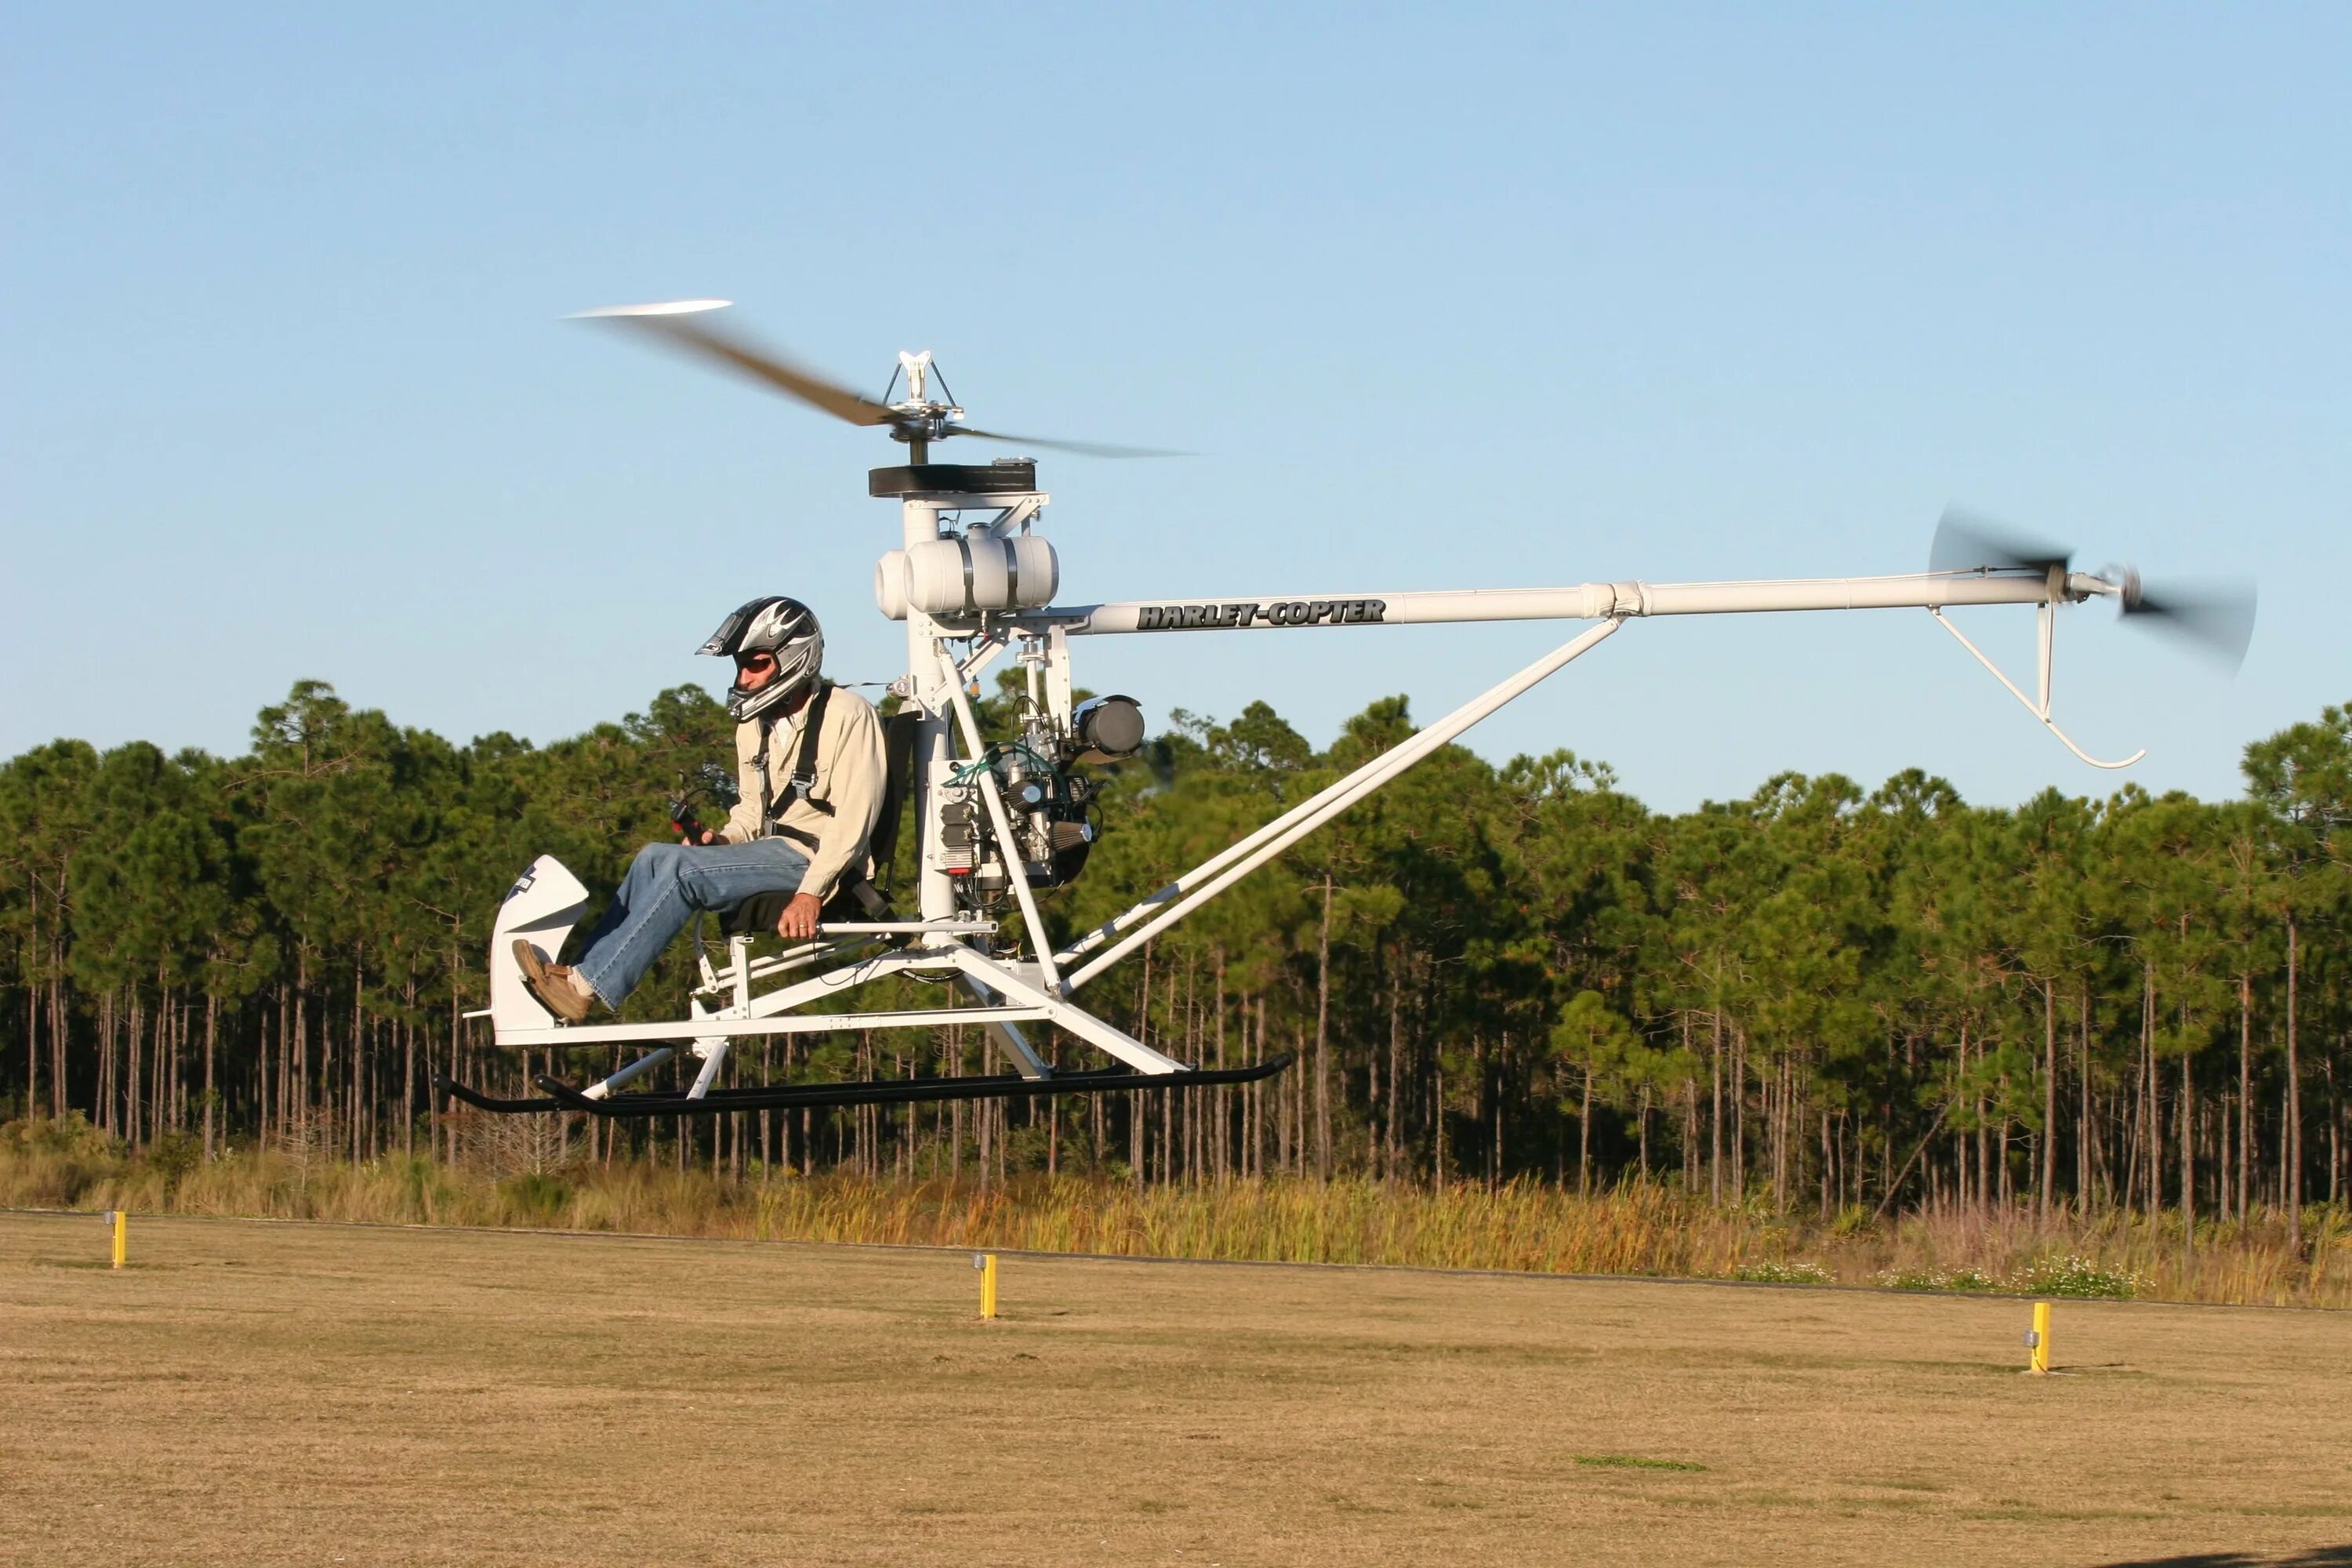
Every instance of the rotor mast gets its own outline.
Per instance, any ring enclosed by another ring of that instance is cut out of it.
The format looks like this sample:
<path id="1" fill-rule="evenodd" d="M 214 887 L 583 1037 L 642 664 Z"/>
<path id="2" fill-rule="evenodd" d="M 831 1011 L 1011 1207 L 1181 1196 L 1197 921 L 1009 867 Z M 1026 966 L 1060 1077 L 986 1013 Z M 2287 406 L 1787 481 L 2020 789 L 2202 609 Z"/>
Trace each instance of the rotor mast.
<path id="1" fill-rule="evenodd" d="M 893 427 L 892 435 L 908 446 L 910 466 L 928 464 L 929 445 L 935 435 L 953 434 L 947 426 L 961 419 L 963 409 L 953 405 L 929 402 L 926 395 L 927 384 L 936 374 L 930 350 L 916 352 L 900 351 L 893 385 L 898 374 L 905 375 L 908 394 L 904 401 L 890 405 L 893 412 L 903 416 L 903 422 Z"/>

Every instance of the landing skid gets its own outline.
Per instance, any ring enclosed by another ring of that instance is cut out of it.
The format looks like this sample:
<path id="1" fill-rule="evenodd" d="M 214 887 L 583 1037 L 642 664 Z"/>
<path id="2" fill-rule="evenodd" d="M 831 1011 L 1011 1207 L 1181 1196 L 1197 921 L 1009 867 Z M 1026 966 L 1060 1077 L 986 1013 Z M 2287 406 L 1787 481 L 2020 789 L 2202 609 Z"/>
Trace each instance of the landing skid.
<path id="1" fill-rule="evenodd" d="M 1069 1001 L 1049 954 L 1027 963 L 1002 960 L 971 944 L 994 932 L 994 922 L 960 918 L 822 925 L 814 941 L 755 959 L 749 934 L 730 935 L 723 968 L 698 952 L 699 983 L 688 994 L 688 1017 L 658 1022 L 561 1025 L 532 996 L 512 952 L 520 936 L 546 953 L 559 951 L 586 901 L 585 889 L 551 857 L 541 857 L 503 902 L 491 943 L 492 1018 L 499 1046 L 554 1050 L 620 1046 L 648 1048 L 599 1081 L 579 1088 L 550 1075 L 536 1078 L 541 1096 L 514 1099 L 488 1095 L 440 1077 L 436 1092 L 479 1110 L 499 1115 L 577 1110 L 605 1118 L 696 1116 L 754 1110 L 1016 1099 L 1238 1084 L 1270 1077 L 1292 1064 L 1291 1053 L 1240 1068 L 1199 1069 L 1168 1056 Z M 1013 1073 L 721 1089 L 722 1066 L 732 1048 L 746 1039 L 858 1031 L 971 1026 L 982 1029 Z M 891 974 L 922 978 L 961 993 L 957 1005 L 857 1012 L 802 1011 Z M 1049 1067 L 1020 1026 L 1047 1023 L 1119 1064 L 1108 1069 L 1058 1072 Z M 694 1068 L 684 1090 L 620 1092 L 674 1058 Z M 876 952 L 879 938 L 899 939 Z"/>
<path id="2" fill-rule="evenodd" d="M 544 1098 L 490 1097 L 444 1077 L 436 1079 L 437 1091 L 478 1110 L 497 1114 L 542 1113 L 552 1110 L 578 1110 L 610 1119 L 709 1115 L 738 1111 L 944 1101 L 1033 1099 L 1075 1094 L 1187 1089 L 1246 1083 L 1268 1079 L 1293 1065 L 1294 1054 L 1286 1052 L 1248 1067 L 1150 1074 L 1120 1068 L 1028 1077 L 1013 1074 L 787 1085 L 764 1088 L 709 1090 L 698 1097 L 685 1090 L 593 1096 L 548 1074 L 534 1079 Z"/>

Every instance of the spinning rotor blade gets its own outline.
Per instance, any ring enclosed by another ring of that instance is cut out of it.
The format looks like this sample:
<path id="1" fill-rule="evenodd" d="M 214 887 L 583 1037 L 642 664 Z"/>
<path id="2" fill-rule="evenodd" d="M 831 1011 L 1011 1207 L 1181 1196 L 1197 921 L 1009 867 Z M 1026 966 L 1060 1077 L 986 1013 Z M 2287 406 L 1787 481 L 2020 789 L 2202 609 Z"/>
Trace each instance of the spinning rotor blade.
<path id="1" fill-rule="evenodd" d="M 2250 581 L 2222 579 L 2147 585 L 2127 571 L 2122 598 L 2122 613 L 2133 625 L 2179 639 L 2213 662 L 2233 672 L 2242 663 L 2251 639 L 2256 606 L 2256 589 Z"/>
<path id="2" fill-rule="evenodd" d="M 997 442 L 1064 451 L 1085 456 L 1117 458 L 1187 457 L 1194 454 L 1176 450 L 1041 438 L 982 430 L 965 426 L 951 426 L 945 431 L 946 435 L 972 437 Z"/>
<path id="3" fill-rule="evenodd" d="M 2032 569 L 2044 571 L 2053 566 L 2066 570 L 2072 560 L 2071 550 L 2016 533 L 1981 515 L 1953 505 L 1943 512 L 1931 548 L 1929 572 Z"/>
<path id="4" fill-rule="evenodd" d="M 712 360 L 851 425 L 887 427 L 898 439 L 920 443 L 955 435 L 1102 458 L 1179 457 L 1191 454 L 1160 449 L 1031 437 L 979 429 L 955 423 L 962 411 L 939 404 L 908 403 L 896 407 L 870 400 L 790 361 L 782 355 L 698 318 L 731 303 L 721 300 L 696 300 L 611 307 L 576 312 L 572 318 L 617 321 L 696 356 Z"/>
<path id="5" fill-rule="evenodd" d="M 2254 585 L 2243 580 L 2218 579 L 2147 586 L 2130 568 L 2109 568 L 2104 579 L 2117 585 L 2122 615 L 2144 629 L 2163 633 L 2189 644 L 2200 654 L 2233 671 L 2241 665 L 2251 638 L 2256 602 Z M 1957 505 L 1946 510 L 1935 535 L 1928 569 L 1933 572 L 2069 570 L 2073 552 L 2013 531 Z"/>
<path id="6" fill-rule="evenodd" d="M 730 303 L 714 300 L 602 308 L 575 313 L 573 319 L 610 320 L 651 334 L 686 352 L 714 360 L 841 420 L 858 426 L 898 426 L 904 422 L 897 412 L 833 383 L 743 339 L 691 318 Z"/>

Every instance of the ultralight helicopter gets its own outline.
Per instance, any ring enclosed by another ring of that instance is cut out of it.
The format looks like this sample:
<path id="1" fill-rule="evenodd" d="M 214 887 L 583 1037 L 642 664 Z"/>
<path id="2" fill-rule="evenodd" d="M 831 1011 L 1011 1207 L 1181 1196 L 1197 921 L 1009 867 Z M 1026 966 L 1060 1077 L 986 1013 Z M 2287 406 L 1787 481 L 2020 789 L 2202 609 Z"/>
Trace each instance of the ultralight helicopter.
<path id="1" fill-rule="evenodd" d="M 931 461 L 932 445 L 957 436 L 1096 456 L 1163 455 L 1139 448 L 1010 436 L 968 425 L 928 353 L 902 353 L 881 402 L 860 395 L 709 321 L 728 300 L 698 300 L 584 311 L 729 368 L 840 420 L 879 428 L 908 447 L 907 462 L 869 470 L 868 496 L 898 503 L 901 542 L 875 568 L 877 607 L 906 626 L 907 671 L 890 686 L 901 704 L 886 726 L 887 834 L 912 798 L 914 912 L 904 918 L 865 882 L 826 908 L 815 939 L 755 957 L 753 933 L 772 923 L 774 911 L 749 906 L 729 915 L 723 963 L 697 942 L 698 979 L 684 1019 L 562 1026 L 532 996 L 512 951 L 519 937 L 553 955 L 588 907 L 587 889 L 552 856 L 541 856 L 511 887 L 493 922 L 488 1018 L 502 1048 L 645 1046 L 646 1053 L 586 1088 L 542 1073 L 539 1098 L 499 1099 L 442 1079 L 443 1091 L 481 1110 L 656 1117 L 797 1107 L 1189 1089 L 1265 1079 L 1290 1065 L 1287 1053 L 1241 1068 L 1206 1069 L 1168 1057 L 1079 1005 L 1077 993 L 1144 943 L 1639 617 L 1905 607 L 1927 611 L 2079 760 L 2101 769 L 2128 767 L 2146 752 L 2110 762 L 2088 755 L 2052 717 L 2052 657 L 2058 608 L 2107 597 L 2134 623 L 2175 632 L 2234 667 L 2252 636 L 2252 587 L 2217 583 L 2151 591 L 2130 568 L 2076 572 L 2068 551 L 2019 539 L 1956 510 L 1945 513 L 1925 573 L 1847 578 L 1234 595 L 1058 605 L 1059 558 L 1037 527 L 1047 500 L 1026 457 L 971 465 Z M 1055 945 L 1036 896 L 1080 875 L 1099 827 L 1087 765 L 1134 756 L 1146 743 L 1142 710 L 1125 695 L 1074 700 L 1072 639 L 1098 636 L 1318 630 L 1501 620 L 1591 621 L 1580 634 L 1093 929 Z M 1016 1068 L 1012 1073 L 730 1089 L 717 1087 L 726 1053 L 745 1037 L 979 1023 Z M 2031 696 L 1942 613 L 1949 606 L 2028 605 L 2038 611 L 2038 675 Z M 973 1005 L 840 1010 L 844 992 L 892 974 L 953 983 Z M 1008 654 L 1021 671 L 1014 735 L 983 735 L 971 696 L 979 675 Z M 1050 1023 L 1118 1066 L 1058 1071 L 1030 1044 L 1022 1026 Z M 674 1091 L 629 1088 L 682 1048 L 697 1065 L 690 1082 Z"/>

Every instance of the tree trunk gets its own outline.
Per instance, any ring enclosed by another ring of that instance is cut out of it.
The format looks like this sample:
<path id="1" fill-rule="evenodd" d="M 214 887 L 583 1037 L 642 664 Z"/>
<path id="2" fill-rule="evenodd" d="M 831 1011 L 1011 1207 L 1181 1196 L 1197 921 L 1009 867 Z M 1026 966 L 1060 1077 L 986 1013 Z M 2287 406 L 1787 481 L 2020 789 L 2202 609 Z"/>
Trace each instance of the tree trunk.
<path id="1" fill-rule="evenodd" d="M 1262 1179 L 1265 1176 L 1267 1151 L 1266 1110 L 1267 1087 L 1262 1079 L 1251 1085 L 1255 1122 L 1252 1136 L 1252 1177 Z M 1266 998 L 1262 993 L 1255 999 L 1252 1062 L 1264 1062 L 1266 1053 Z"/>
<path id="2" fill-rule="evenodd" d="M 1776 1213 L 1786 1213 L 1794 1182 L 1793 1163 L 1795 1132 L 1792 1057 L 1783 1053 L 1777 1063 L 1773 1084 L 1773 1103 L 1771 1121 L 1773 1199 Z"/>
<path id="3" fill-rule="evenodd" d="M 361 1084 L 367 1067 L 363 1005 L 363 949 L 354 944 L 352 977 L 353 987 L 350 1055 L 348 1063 L 345 1098 L 349 1121 L 348 1156 L 355 1165 L 362 1160 Z"/>
<path id="4" fill-rule="evenodd" d="M 1322 884 L 1322 897 L 1318 935 L 1318 988 L 1316 1030 L 1314 1043 L 1315 1079 L 1315 1159 L 1318 1177 L 1328 1181 L 1331 1173 L 1331 1148 L 1330 1092 L 1328 1045 L 1329 984 L 1329 939 L 1333 889 L 1332 879 L 1328 869 Z"/>
<path id="5" fill-rule="evenodd" d="M 298 969 L 293 995 L 293 1033 L 291 1037 L 294 1103 L 296 1107 L 296 1121 L 307 1118 L 311 1109 L 307 1026 L 307 949 L 298 952 Z M 290 1131 L 296 1122 L 281 1118 Z"/>
<path id="6" fill-rule="evenodd" d="M 2185 1245 L 2192 1244 L 2196 1212 L 2193 1135 L 2195 1121 L 2190 1053 L 2184 1051 L 2181 1060 L 2180 1099 L 2175 1111 L 2179 1129 L 2180 1206 Z"/>
<path id="7" fill-rule="evenodd" d="M 2251 975 L 2242 970 L 2240 978 L 2241 1024 L 2237 1100 L 2236 1216 L 2242 1224 L 2248 1218 L 2252 1131 L 2251 1059 Z"/>
<path id="8" fill-rule="evenodd" d="M 1220 1088 L 1211 1099 L 1213 1116 L 1210 1125 L 1211 1139 L 1208 1155 L 1216 1181 L 1222 1185 L 1231 1173 L 1231 1130 L 1234 1092 L 1230 1088 Z M 1216 950 L 1213 1000 L 1214 1016 L 1214 1061 L 1220 1070 L 1226 1067 L 1227 1027 L 1226 956 L 1222 944 Z"/>
<path id="9" fill-rule="evenodd" d="M 2231 1091 L 2224 1089 L 2215 1111 L 2215 1129 L 2213 1142 L 2217 1179 L 2216 1219 L 2226 1225 L 2235 1215 L 2233 1184 L 2235 1172 L 2233 1144 L 2235 1123 Z"/>
<path id="10" fill-rule="evenodd" d="M 1646 1083 L 1641 1088 L 1638 1110 L 1637 1171 L 1643 1182 L 1646 1184 L 1649 1174 L 1651 1088 Z"/>
<path id="11" fill-rule="evenodd" d="M 2078 995 L 2078 1058 L 2077 1186 L 2074 1198 L 2078 1209 L 2086 1207 L 2092 1201 L 2095 1166 L 2095 1131 L 2089 1037 L 2089 987 L 2086 982 Z"/>
<path id="12" fill-rule="evenodd" d="M 1748 1096 L 1747 1038 L 1744 1029 L 1735 1026 L 1732 1037 L 1733 1060 L 1728 1080 L 1732 1097 L 1732 1123 L 1730 1142 L 1732 1167 L 1731 1194 L 1734 1204 L 1744 1203 L 1748 1190 L 1746 1165 L 1747 1145 L 1745 1124 Z"/>
<path id="13" fill-rule="evenodd" d="M 412 980 L 405 985 L 405 1005 L 402 1024 L 404 1046 L 403 1087 L 401 1108 L 402 1149 L 404 1159 L 414 1159 L 414 1107 L 416 1089 L 416 1058 L 415 1016 L 415 983 Z"/>
<path id="14" fill-rule="evenodd" d="M 1389 1097 L 1385 1127 L 1383 1169 L 1388 1179 L 1396 1179 L 1402 1161 L 1402 1078 L 1401 992 L 1403 965 L 1402 943 L 1399 943 L 1397 962 L 1391 974 L 1388 1067 L 1389 1070 Z"/>
<path id="15" fill-rule="evenodd" d="M 26 1068 L 25 1114 L 29 1118 L 39 1114 L 39 1043 L 38 1016 L 41 990 L 34 975 L 34 952 L 38 945 L 40 905 L 39 900 L 40 883 L 37 875 L 31 880 L 28 894 L 28 933 L 20 950 L 25 981 Z"/>
<path id="16" fill-rule="evenodd" d="M 1588 1065 L 1584 1071 L 1580 1121 L 1580 1177 L 1579 1191 L 1580 1195 L 1589 1195 L 1591 1188 L 1591 1154 L 1590 1141 L 1594 1080 L 1593 1069 Z"/>
<path id="17" fill-rule="evenodd" d="M 145 1006 L 134 984 L 130 991 L 129 1016 L 126 1021 L 124 1046 L 122 1132 L 127 1142 L 135 1149 L 143 1142 L 143 1104 L 142 1083 L 143 1066 L 142 1044 L 145 1023 Z"/>
<path id="18" fill-rule="evenodd" d="M 51 1053 L 50 1093 L 52 1116 L 62 1117 L 68 1109 L 69 1086 L 68 1081 L 68 1037 L 70 1010 L 66 1001 L 64 982 L 61 977 L 52 979 L 49 984 L 49 1036 Z M 61 975 L 62 962 L 61 946 L 53 949 Z"/>
<path id="19" fill-rule="evenodd" d="M 1711 1205 L 1720 1207 L 1723 1200 L 1724 1027 L 1720 1007 L 1712 1010 L 1712 1043 L 1710 1054 L 1712 1084 L 1712 1100 L 1709 1127 L 1709 1182 Z"/>
<path id="20" fill-rule="evenodd" d="M 1126 1099 L 1129 1127 L 1129 1161 L 1132 1182 L 1139 1191 L 1145 1182 L 1144 1140 L 1146 1108 L 1137 1103 L 1139 1097 L 1130 1094 Z M 1149 1017 L 1155 943 L 1146 942 L 1138 1007 L 1138 1039 L 1150 1044 Z"/>
<path id="21" fill-rule="evenodd" d="M 1441 1064 L 1434 1072 L 1434 1167 L 1433 1177 L 1435 1185 L 1442 1189 L 1447 1184 L 1449 1176 L 1448 1163 L 1445 1081 L 1444 1069 Z"/>
<path id="22" fill-rule="evenodd" d="M 1834 1162 L 1831 1132 L 1831 1121 L 1829 1111 L 1822 1108 L 1819 1112 L 1821 1165 L 1818 1179 L 1820 1217 L 1826 1222 L 1832 1215 L 1832 1184 Z"/>
<path id="23" fill-rule="evenodd" d="M 2143 1037 L 2146 1096 L 2145 1150 L 2147 1215 L 2151 1221 L 2158 1219 L 2162 1205 L 2161 1163 L 2162 1135 L 2159 1074 L 2156 1058 L 2153 1025 L 2157 1010 L 2153 965 L 2144 963 Z"/>
<path id="24" fill-rule="evenodd" d="M 2325 1059 L 2324 1067 L 2327 1079 L 2330 1111 L 2328 1121 L 2328 1188 L 2327 1200 L 2331 1205 L 2342 1203 L 2343 1136 L 2345 1118 L 2345 1104 L 2336 1072 L 2336 1058 L 2332 1056 Z"/>
<path id="25" fill-rule="evenodd" d="M 1506 1142 L 1506 1099 L 1508 1086 L 1507 1074 L 1510 1051 L 1510 1033 L 1507 1030 L 1500 1035 L 1494 1056 L 1489 1081 L 1490 1136 L 1489 1185 L 1492 1190 L 1503 1180 L 1507 1160 Z"/>
<path id="26" fill-rule="evenodd" d="M 2300 1247 L 2303 1154 L 2300 1102 L 2298 1027 L 2299 932 L 2296 918 L 2291 911 L 2286 919 L 2288 961 L 2285 1029 L 2285 1126 L 2283 1131 L 2285 1162 L 2284 1202 L 2286 1206 L 2290 1243 Z"/>
<path id="27" fill-rule="evenodd" d="M 2327 1200 L 2332 1205 L 2342 1203 L 2343 1134 L 2345 1119 L 2344 1099 L 2337 1076 L 2336 1057 L 2331 1056 L 2324 1059 L 2324 1068 L 2327 1079 L 2329 1106 L 2328 1129 L 2328 1184 Z"/>
<path id="28" fill-rule="evenodd" d="M 2057 1073 L 2055 1046 L 2054 986 L 2046 979 L 2042 985 L 2045 1018 L 2045 1047 L 2043 1070 L 2043 1110 L 2036 1202 L 2037 1215 L 2046 1224 L 2049 1215 L 2055 1173 Z"/>
<path id="29" fill-rule="evenodd" d="M 215 1070 L 217 1034 L 217 994 L 208 989 L 206 995 L 206 1028 L 204 1067 L 204 1156 L 207 1163 L 215 1156 L 215 1110 L 217 1100 Z"/>

